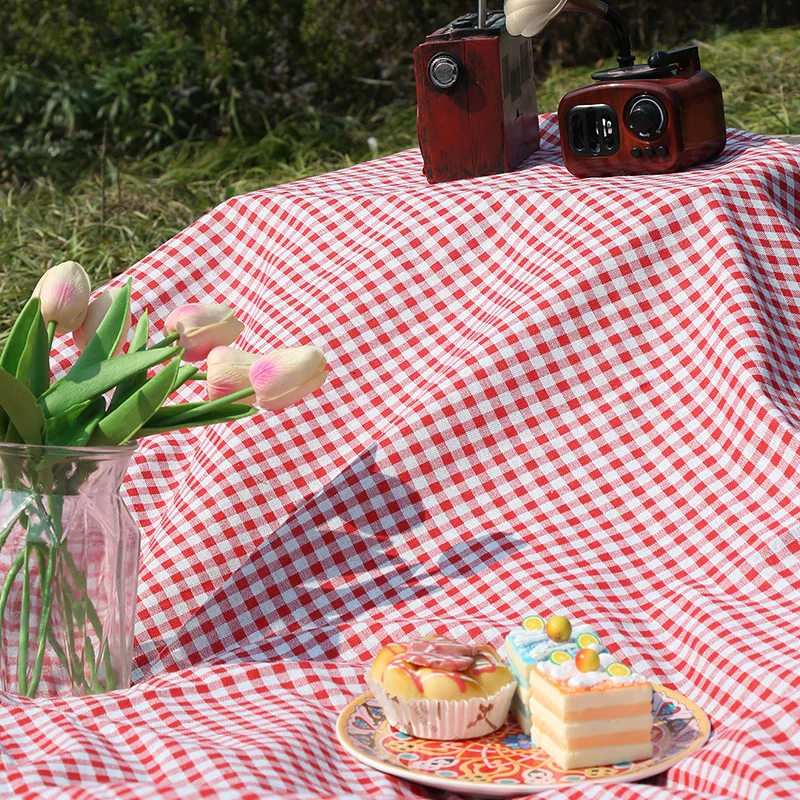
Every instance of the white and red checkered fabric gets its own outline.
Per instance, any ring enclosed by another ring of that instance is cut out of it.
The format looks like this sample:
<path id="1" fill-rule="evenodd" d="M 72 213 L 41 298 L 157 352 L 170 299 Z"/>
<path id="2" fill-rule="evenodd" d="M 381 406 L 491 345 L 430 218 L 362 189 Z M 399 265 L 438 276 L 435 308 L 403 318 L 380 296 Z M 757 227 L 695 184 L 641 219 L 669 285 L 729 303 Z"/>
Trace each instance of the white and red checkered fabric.
<path id="1" fill-rule="evenodd" d="M 133 689 L 105 697 L 28 701 L 2 696 L 0 791 L 34 797 L 414 797 L 424 790 L 365 768 L 340 750 L 333 731 L 338 710 L 364 689 L 363 668 L 386 638 L 437 632 L 498 643 L 525 613 L 562 611 L 594 625 L 618 654 L 656 681 L 678 688 L 708 710 L 716 732 L 710 743 L 657 784 L 577 789 L 548 795 L 561 798 L 800 797 L 800 237 L 800 149 L 734 130 L 723 158 L 688 172 L 670 176 L 577 180 L 561 166 L 555 121 L 544 118 L 543 149 L 514 174 L 429 187 L 416 150 L 313 179 L 230 199 L 131 269 L 136 304 L 159 322 L 180 302 L 230 303 L 248 328 L 237 344 L 254 351 L 309 342 L 324 346 L 334 373 L 324 391 L 286 412 L 144 441 L 126 484 L 127 499 L 144 532 Z"/>

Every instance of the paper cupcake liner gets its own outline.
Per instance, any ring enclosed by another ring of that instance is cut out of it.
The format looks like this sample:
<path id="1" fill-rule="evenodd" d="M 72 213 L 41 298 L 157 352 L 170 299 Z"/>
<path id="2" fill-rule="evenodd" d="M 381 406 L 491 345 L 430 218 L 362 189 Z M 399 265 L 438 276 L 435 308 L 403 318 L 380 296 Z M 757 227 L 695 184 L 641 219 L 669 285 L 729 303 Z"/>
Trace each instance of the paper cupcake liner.
<path id="1" fill-rule="evenodd" d="M 476 698 L 457 700 L 404 699 L 387 693 L 380 682 L 367 675 L 367 684 L 380 704 L 390 725 L 397 730 L 417 738 L 439 740 L 456 740 L 477 738 L 495 731 L 506 722 L 517 684 L 513 681 L 488 698 Z"/>

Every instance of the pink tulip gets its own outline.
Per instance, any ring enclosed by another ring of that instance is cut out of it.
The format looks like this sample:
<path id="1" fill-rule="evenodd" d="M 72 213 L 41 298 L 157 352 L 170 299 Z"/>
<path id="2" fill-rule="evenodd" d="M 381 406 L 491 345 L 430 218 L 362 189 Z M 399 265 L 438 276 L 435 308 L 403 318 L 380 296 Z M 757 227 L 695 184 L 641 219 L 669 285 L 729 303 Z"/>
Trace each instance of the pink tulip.
<path id="1" fill-rule="evenodd" d="M 256 360 L 250 368 L 249 377 L 256 394 L 256 404 L 265 409 L 277 411 L 282 410 L 320 388 L 327 378 L 326 363 L 322 350 L 312 346 L 278 349 Z"/>
<path id="2" fill-rule="evenodd" d="M 208 354 L 206 371 L 208 396 L 209 400 L 215 400 L 251 387 L 249 372 L 251 365 L 263 356 L 257 354 L 236 350 L 230 347 L 216 347 Z M 255 396 L 238 400 L 235 402 L 251 405 L 255 402 Z"/>
<path id="3" fill-rule="evenodd" d="M 107 313 L 113 301 L 122 289 L 118 287 L 111 289 L 106 289 L 89 303 L 88 309 L 82 325 L 73 332 L 73 340 L 78 350 L 83 351 L 94 334 Z M 128 310 L 124 330 L 115 354 L 120 352 L 124 344 L 131 325 L 131 317 L 130 310 Z"/>
<path id="4" fill-rule="evenodd" d="M 185 304 L 172 311 L 166 319 L 165 328 L 167 333 L 179 333 L 179 345 L 185 349 L 184 361 L 203 361 L 214 347 L 232 344 L 244 329 L 244 325 L 234 316 L 234 311 L 227 306 L 215 304 Z"/>
<path id="5" fill-rule="evenodd" d="M 67 261 L 59 264 L 46 271 L 37 284 L 32 294 L 41 300 L 41 314 L 47 326 L 52 320 L 56 322 L 56 334 L 61 335 L 74 331 L 82 325 L 87 313 L 91 288 L 89 277 L 81 265 L 73 261 Z"/>
<path id="6" fill-rule="evenodd" d="M 507 31 L 512 35 L 517 36 L 533 37 L 542 31 L 550 21 L 562 11 L 567 5 L 567 0 L 505 0 L 504 7 Z M 578 7 L 590 6 L 589 12 L 594 4 L 578 3 Z"/>

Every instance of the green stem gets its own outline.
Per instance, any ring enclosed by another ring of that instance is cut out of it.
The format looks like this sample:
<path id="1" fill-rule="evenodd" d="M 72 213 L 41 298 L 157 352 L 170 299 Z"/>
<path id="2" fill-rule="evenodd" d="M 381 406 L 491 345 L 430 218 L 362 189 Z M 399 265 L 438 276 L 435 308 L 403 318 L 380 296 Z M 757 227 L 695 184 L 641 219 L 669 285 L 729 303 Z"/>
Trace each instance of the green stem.
<path id="1" fill-rule="evenodd" d="M 97 693 L 98 683 L 98 679 L 96 667 L 96 660 L 93 646 L 89 636 L 85 636 L 84 641 L 84 651 L 89 668 L 90 679 L 88 691 L 89 694 L 93 694 Z"/>
<path id="2" fill-rule="evenodd" d="M 67 635 L 67 645 L 69 652 L 70 677 L 72 680 L 73 688 L 79 686 L 84 690 L 87 688 L 86 683 L 86 678 L 83 667 L 83 659 L 78 657 L 78 652 L 75 648 L 75 620 L 72 610 L 72 602 L 67 595 L 72 589 L 62 587 L 61 592 L 61 599 L 64 609 L 64 615 L 67 619 L 64 628 Z M 81 636 L 83 626 L 78 624 L 78 635 Z"/>
<path id="3" fill-rule="evenodd" d="M 16 557 L 7 574 L 0 596 L 0 631 L 4 620 L 4 614 L 11 588 L 14 580 L 22 567 L 24 560 L 24 552 L 21 551 Z"/>
<path id="4" fill-rule="evenodd" d="M 28 685 L 27 671 L 28 661 L 28 647 L 30 616 L 30 575 L 29 564 L 31 545 L 26 543 L 24 551 L 23 580 L 23 588 L 20 619 L 19 642 L 17 661 L 18 690 L 21 695 L 27 695 Z"/>
<path id="5" fill-rule="evenodd" d="M 1 635 L 5 612 L 12 585 L 25 561 L 25 553 L 21 551 L 12 563 L 10 568 L 6 576 L 0 596 L 0 637 Z"/>
<path id="6" fill-rule="evenodd" d="M 44 575 L 47 569 L 47 565 L 44 556 L 43 549 L 47 548 L 43 545 L 40 544 L 35 546 L 35 551 L 36 553 L 38 566 L 40 575 Z"/>
<path id="7" fill-rule="evenodd" d="M 93 604 L 84 591 L 84 599 L 86 603 L 86 612 L 97 636 L 99 641 L 102 641 L 103 637 L 103 627 L 95 608 Z"/>
<path id="8" fill-rule="evenodd" d="M 13 527 L 17 520 L 14 520 L 11 524 L 6 527 L 0 536 L 0 550 L 2 550 Z"/>
<path id="9" fill-rule="evenodd" d="M 69 655 L 68 658 L 70 677 L 74 687 L 79 684 L 84 689 L 86 685 L 83 668 L 82 660 L 78 658 L 77 652 L 75 648 L 74 629 L 75 624 L 71 600 L 69 596 L 71 593 L 71 587 L 62 583 L 61 587 L 61 603 L 65 618 L 64 628 Z M 78 629 L 82 629 L 81 625 Z"/>
<path id="10" fill-rule="evenodd" d="M 47 632 L 47 640 L 53 650 L 61 662 L 68 671 L 70 671 L 70 664 L 69 659 L 64 651 L 58 642 L 51 628 Z"/>
<path id="11" fill-rule="evenodd" d="M 39 564 L 40 586 L 42 597 L 42 608 L 37 635 L 37 650 L 27 696 L 32 698 L 36 696 L 41 675 L 48 634 L 50 630 L 50 619 L 53 602 L 52 580 L 55 569 L 57 551 L 55 547 L 49 548 L 46 569 L 43 569 L 44 556 L 41 548 L 36 547 Z"/>
<path id="12" fill-rule="evenodd" d="M 103 655 L 102 655 L 106 676 L 106 691 L 113 691 L 117 686 L 117 678 L 112 664 L 109 644 L 106 642 Z"/>
<path id="13" fill-rule="evenodd" d="M 151 350 L 160 348 L 165 347 L 169 345 L 179 339 L 180 333 L 175 332 L 165 336 L 163 339 L 153 345 L 146 350 Z"/>
<path id="14" fill-rule="evenodd" d="M 50 511 L 49 517 L 52 523 L 53 545 L 61 545 L 63 537 L 63 531 L 61 519 L 61 515 L 63 510 L 63 497 L 50 494 L 47 495 Z"/>
<path id="15" fill-rule="evenodd" d="M 107 689 L 112 684 L 116 687 L 116 677 L 110 657 L 110 652 L 107 641 L 104 644 L 104 629 L 96 610 L 86 591 L 86 583 L 85 576 L 78 569 L 70 553 L 64 550 L 65 561 L 78 589 L 82 594 L 81 603 L 85 605 L 85 610 L 99 643 L 103 648 L 100 661 L 106 658 L 105 667 L 107 678 L 106 683 Z M 99 679 L 97 665 L 101 662 L 96 662 L 94 650 L 88 636 L 85 636 L 85 649 L 89 662 L 90 675 L 92 680 L 89 689 L 89 693 L 95 693 L 99 685 Z"/>
<path id="16" fill-rule="evenodd" d="M 52 350 L 53 341 L 57 325 L 57 323 L 55 320 L 51 320 L 47 325 L 47 329 L 49 345 L 49 349 Z"/>
<path id="17" fill-rule="evenodd" d="M 225 407 L 241 399 L 254 395 L 255 391 L 252 387 L 248 387 L 239 391 L 218 399 L 202 403 L 198 407 L 169 419 L 170 426 L 176 425 L 199 415 L 205 416 L 209 413 Z"/>
<path id="18" fill-rule="evenodd" d="M 207 380 L 207 373 L 200 372 L 196 372 L 192 378 L 193 380 L 197 380 L 202 381 Z"/>

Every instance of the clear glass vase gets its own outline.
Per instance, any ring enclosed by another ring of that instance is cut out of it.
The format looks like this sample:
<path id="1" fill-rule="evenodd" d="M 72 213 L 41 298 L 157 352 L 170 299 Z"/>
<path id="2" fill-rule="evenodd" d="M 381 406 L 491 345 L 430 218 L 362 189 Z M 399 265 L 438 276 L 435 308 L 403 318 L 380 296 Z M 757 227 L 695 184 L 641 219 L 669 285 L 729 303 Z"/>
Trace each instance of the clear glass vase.
<path id="1" fill-rule="evenodd" d="M 30 697 L 72 694 L 92 694 L 130 687 L 133 630 L 139 561 L 140 533 L 118 491 L 136 446 L 90 448 L 34 446 L 0 443 L 0 459 L 3 477 L 0 504 L 0 690 Z"/>

